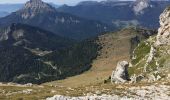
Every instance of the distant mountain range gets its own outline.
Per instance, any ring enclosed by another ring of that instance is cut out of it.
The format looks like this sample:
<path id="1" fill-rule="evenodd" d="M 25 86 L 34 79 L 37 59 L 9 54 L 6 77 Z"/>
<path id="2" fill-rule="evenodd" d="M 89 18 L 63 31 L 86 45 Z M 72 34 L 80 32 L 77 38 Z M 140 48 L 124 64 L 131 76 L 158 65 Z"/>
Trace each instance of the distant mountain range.
<path id="1" fill-rule="evenodd" d="M 4 17 L 17 10 L 23 7 L 23 4 L 0 4 L 0 17 Z"/>
<path id="2" fill-rule="evenodd" d="M 166 0 L 158 1 L 145 0 L 127 1 L 122 1 L 108 0 L 106 1 L 97 2 L 93 1 L 88 1 L 82 2 L 75 6 L 69 6 L 65 5 L 61 7 L 60 6 L 57 10 L 61 12 L 65 12 L 68 13 L 81 17 L 94 20 L 97 20 L 110 25 L 117 25 L 115 26 L 122 28 L 120 27 L 132 26 L 132 25 L 145 27 L 150 28 L 158 28 L 159 24 L 159 16 L 163 11 L 166 7 L 170 5 L 170 1 L 164 1 Z"/>
<path id="3" fill-rule="evenodd" d="M 23 4 L 0 4 L 0 17 L 4 17 L 10 14 L 11 13 L 16 11 L 20 9 L 25 5 Z M 60 6 L 52 3 L 49 4 L 56 8 L 57 8 Z"/>
<path id="4" fill-rule="evenodd" d="M 99 2 L 95 1 L 85 1 L 81 2 L 75 6 L 69 6 L 67 5 L 59 6 L 52 3 L 49 4 L 56 8 L 60 12 L 68 13 L 79 17 L 91 20 L 97 20 L 101 22 L 115 27 L 121 29 L 119 28 L 125 27 L 134 26 L 140 26 L 150 28 L 158 28 L 159 24 L 158 22 L 159 20 L 159 16 L 163 11 L 166 7 L 170 5 L 170 1 L 168 0 L 144 0 L 128 1 L 108 0 Z M 25 5 L 23 4 L 1 4 L 0 7 L 0 17 L 3 17 L 8 15 L 12 12 L 14 12 L 20 9 Z"/>
<path id="5" fill-rule="evenodd" d="M 66 37 L 73 39 L 80 40 L 95 36 L 99 34 L 100 33 L 112 30 L 113 28 L 109 26 L 98 21 L 92 20 L 88 20 L 83 18 L 77 17 L 73 15 L 56 11 L 56 9 L 52 6 L 39 0 L 30 0 L 32 1 L 28 1 L 23 8 L 5 17 L 0 19 L 0 26 L 2 27 L 10 25 L 12 23 L 20 23 L 27 24 L 29 25 L 38 27 L 43 29 L 54 33 L 61 36 Z"/>

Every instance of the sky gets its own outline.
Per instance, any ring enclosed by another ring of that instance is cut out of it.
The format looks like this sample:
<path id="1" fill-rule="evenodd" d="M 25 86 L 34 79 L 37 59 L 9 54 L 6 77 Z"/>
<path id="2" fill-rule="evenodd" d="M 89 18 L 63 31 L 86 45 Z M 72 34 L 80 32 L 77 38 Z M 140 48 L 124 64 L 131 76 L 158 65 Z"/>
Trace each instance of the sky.
<path id="1" fill-rule="evenodd" d="M 50 2 L 60 5 L 66 4 L 70 5 L 74 5 L 81 1 L 88 1 L 86 0 L 42 0 L 46 2 Z M 4 4 L 8 3 L 12 4 L 10 3 L 24 3 L 29 0 L 0 0 L 0 4 Z M 104 1 L 102 0 L 87 0 L 90 1 Z"/>

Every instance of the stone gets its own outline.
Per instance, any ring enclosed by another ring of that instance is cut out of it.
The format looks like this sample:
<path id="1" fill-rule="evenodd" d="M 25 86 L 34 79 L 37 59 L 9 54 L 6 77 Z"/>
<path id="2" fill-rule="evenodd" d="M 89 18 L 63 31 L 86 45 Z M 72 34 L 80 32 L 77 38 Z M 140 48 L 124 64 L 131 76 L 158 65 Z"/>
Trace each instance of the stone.
<path id="1" fill-rule="evenodd" d="M 151 47 L 148 59 L 147 58 L 147 63 L 150 63 L 153 59 L 156 53 L 156 49 L 152 46 Z"/>
<path id="2" fill-rule="evenodd" d="M 160 80 L 162 78 L 159 74 L 156 78 L 156 80 Z"/>
<path id="3" fill-rule="evenodd" d="M 156 77 L 152 74 L 148 76 L 148 82 L 152 82 L 156 81 Z"/>
<path id="4" fill-rule="evenodd" d="M 131 79 L 130 83 L 136 83 L 136 77 L 137 79 L 136 74 L 135 74 L 132 76 L 131 76 L 130 80 Z"/>
<path id="5" fill-rule="evenodd" d="M 129 80 L 128 70 L 129 64 L 127 61 L 120 61 L 122 62 L 118 62 L 115 72 L 114 70 L 111 76 L 111 82 L 114 83 L 112 82 L 119 83 L 123 83 Z"/>
<path id="6" fill-rule="evenodd" d="M 130 83 L 136 83 L 142 80 L 144 77 L 143 75 L 139 75 L 133 74 L 135 75 L 132 75 L 130 79 L 131 79 Z"/>
<path id="7" fill-rule="evenodd" d="M 170 79 L 170 74 L 168 74 L 167 77 L 167 79 Z"/>
<path id="8" fill-rule="evenodd" d="M 28 83 L 26 84 L 25 85 L 25 86 L 29 86 L 30 87 L 34 85 L 32 83 Z"/>

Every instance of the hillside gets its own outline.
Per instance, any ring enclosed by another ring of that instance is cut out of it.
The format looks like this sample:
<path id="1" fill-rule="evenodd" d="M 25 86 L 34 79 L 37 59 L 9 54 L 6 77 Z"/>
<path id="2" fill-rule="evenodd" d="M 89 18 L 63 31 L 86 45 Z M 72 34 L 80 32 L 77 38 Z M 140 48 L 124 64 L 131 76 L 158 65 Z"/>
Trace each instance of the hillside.
<path id="1" fill-rule="evenodd" d="M 41 83 L 65 78 L 71 76 L 77 75 L 85 71 L 90 70 L 86 73 L 93 72 L 88 75 L 99 73 L 96 77 L 97 81 L 101 81 L 99 76 L 101 75 L 102 80 L 106 78 L 112 70 L 114 64 L 118 61 L 122 59 L 129 59 L 131 52 L 138 43 L 142 40 L 146 38 L 154 33 L 154 31 L 141 29 L 136 29 L 131 28 L 129 29 L 125 29 L 115 33 L 111 33 L 105 34 L 93 39 L 91 39 L 76 43 L 75 41 L 65 38 L 56 35 L 50 32 L 42 30 L 38 28 L 26 25 L 20 24 L 13 24 L 8 27 L 1 29 L 0 40 L 0 44 L 1 48 L 0 53 L 1 57 L 0 68 L 1 73 L 0 81 L 5 82 L 30 83 L 28 82 L 35 83 Z M 91 81 L 96 81 L 93 76 Z M 74 79 L 78 82 L 79 80 Z M 79 76 L 83 76 L 83 74 Z M 76 83 L 79 84 L 79 82 Z"/>
<path id="2" fill-rule="evenodd" d="M 60 36 L 55 35 L 55 34 L 41 29 L 36 27 L 28 26 L 30 25 L 21 24 L 17 24 L 13 23 L 7 27 L 3 28 L 0 29 L 0 42 L 1 46 L 11 46 L 11 45 L 15 46 L 19 46 L 30 49 L 37 49 L 50 51 L 52 50 L 61 49 L 73 44 L 74 42 L 73 40 L 66 38 L 64 38 Z"/>
<path id="3" fill-rule="evenodd" d="M 118 61 L 123 60 L 127 60 L 127 58 L 130 62 L 131 55 L 133 50 L 137 45 L 137 44 L 146 39 L 151 35 L 155 34 L 156 32 L 151 30 L 139 29 L 130 28 L 128 29 L 124 29 L 120 31 L 116 32 L 108 33 L 97 37 L 97 39 L 95 39 L 95 41 L 98 45 L 101 48 L 98 50 L 98 54 L 96 58 L 97 59 L 92 60 L 92 66 L 89 71 L 88 71 L 84 73 L 83 74 L 68 78 L 64 80 L 47 83 L 48 85 L 52 84 L 55 85 L 68 86 L 77 87 L 82 85 L 86 85 L 99 83 L 103 83 L 104 81 L 104 80 L 108 79 L 114 68 L 115 70 L 115 66 Z M 92 76 L 94 77 L 91 77 Z"/>
<path id="4" fill-rule="evenodd" d="M 3 82 L 12 82 L 25 83 L 29 82 L 36 83 L 40 83 L 43 81 L 48 81 L 46 80 L 42 80 L 41 78 L 37 78 L 41 76 L 40 73 L 49 73 L 47 72 L 51 70 L 55 71 L 51 67 L 40 60 L 41 56 L 43 56 L 47 54 L 52 52 L 54 50 L 60 49 L 68 47 L 73 43 L 71 40 L 63 38 L 52 33 L 33 27 L 27 25 L 19 24 L 13 24 L 5 28 L 1 29 L 0 40 L 0 44 L 1 48 L 0 52 L 1 58 L 0 70 L 1 74 L 0 81 Z"/>
<path id="5" fill-rule="evenodd" d="M 0 70 L 1 74 L 0 79 L 1 82 L 5 82 L 28 83 L 37 83 L 37 84 L 54 80 L 63 79 L 69 76 L 71 76 L 79 74 L 87 70 L 91 67 L 91 62 L 97 55 L 98 47 L 97 43 L 96 45 L 93 41 L 85 41 L 80 43 L 76 43 L 75 41 L 55 35 L 55 34 L 38 28 L 26 25 L 20 24 L 13 24 L 9 26 L 9 27 L 1 29 L 0 34 L 0 47 L 1 45 L 0 56 L 1 61 L 0 64 Z M 74 58 L 76 59 L 71 59 Z"/>

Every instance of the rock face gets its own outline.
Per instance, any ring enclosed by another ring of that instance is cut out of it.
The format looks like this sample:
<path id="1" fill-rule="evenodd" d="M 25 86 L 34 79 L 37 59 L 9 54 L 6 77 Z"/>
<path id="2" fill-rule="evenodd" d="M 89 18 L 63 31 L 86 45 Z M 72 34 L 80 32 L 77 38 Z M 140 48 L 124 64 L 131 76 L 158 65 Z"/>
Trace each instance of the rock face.
<path id="1" fill-rule="evenodd" d="M 150 2 L 152 1 L 148 0 L 137 0 L 134 4 L 133 8 L 134 12 L 136 15 L 143 14 L 144 13 L 143 10 L 149 7 L 152 7 L 152 5 L 150 5 Z"/>
<path id="2" fill-rule="evenodd" d="M 165 45 L 170 45 L 170 10 L 168 7 L 160 16 L 160 27 L 158 31 L 157 39 L 155 45 L 156 43 L 156 47 L 158 45 L 162 45 L 167 44 Z"/>
<path id="3" fill-rule="evenodd" d="M 128 70 L 129 64 L 127 61 L 120 61 L 122 62 L 118 62 L 115 72 L 114 70 L 111 77 L 111 82 L 114 83 L 112 82 L 119 83 L 123 83 L 129 80 Z"/>
<path id="4" fill-rule="evenodd" d="M 169 61 L 170 63 L 170 51 L 169 53 L 170 45 L 170 8 L 167 8 L 160 16 L 160 27 L 158 30 L 158 35 L 155 37 L 151 37 L 143 43 L 139 44 L 139 46 L 135 49 L 134 53 L 135 57 L 139 60 L 132 60 L 133 66 L 134 68 L 132 69 L 133 73 L 138 75 L 140 74 L 144 74 L 144 76 L 143 81 L 152 82 L 160 80 L 167 80 L 168 75 L 170 72 Z M 143 69 L 143 71 L 140 70 Z M 145 51 L 147 52 L 142 52 Z"/>
<path id="5" fill-rule="evenodd" d="M 45 11 L 52 12 L 56 12 L 55 9 L 56 8 L 54 8 L 46 3 L 45 3 L 40 0 L 31 0 L 27 2 L 23 8 L 23 10 L 22 8 L 19 12 L 21 13 L 22 17 L 22 18 L 27 19 L 32 18 L 38 14 L 43 13 Z M 31 10 L 31 14 L 30 12 Z"/>

